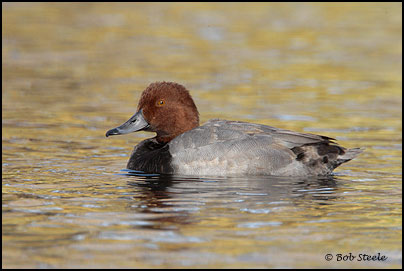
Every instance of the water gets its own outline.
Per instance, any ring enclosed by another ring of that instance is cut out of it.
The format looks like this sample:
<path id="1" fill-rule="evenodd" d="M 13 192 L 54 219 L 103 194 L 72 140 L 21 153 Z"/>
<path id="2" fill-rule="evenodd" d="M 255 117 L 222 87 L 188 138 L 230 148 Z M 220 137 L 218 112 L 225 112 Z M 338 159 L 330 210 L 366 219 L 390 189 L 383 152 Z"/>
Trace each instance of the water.
<path id="1" fill-rule="evenodd" d="M 230 267 L 247 268 L 301 267 L 310 268 L 402 268 L 402 102 L 402 50 L 401 3 L 340 4 L 222 3 L 95 4 L 3 3 L 2 148 L 3 211 L 2 228 L 2 260 L 4 268 L 220 268 Z M 105 132 L 127 120 L 135 111 L 140 92 L 150 83 L 163 80 L 182 83 L 191 91 L 200 112 L 201 123 L 213 118 L 241 120 L 334 137 L 345 147 L 365 147 L 366 151 L 354 160 L 338 168 L 331 178 L 285 178 L 245 176 L 240 178 L 141 175 L 123 171 L 133 146 L 153 134 L 144 132 L 105 139 Z M 387 256 L 386 261 L 358 261 L 359 254 L 379 255 Z M 327 254 L 334 256 L 329 262 L 325 258 Z M 338 261 L 338 253 L 347 260 Z"/>

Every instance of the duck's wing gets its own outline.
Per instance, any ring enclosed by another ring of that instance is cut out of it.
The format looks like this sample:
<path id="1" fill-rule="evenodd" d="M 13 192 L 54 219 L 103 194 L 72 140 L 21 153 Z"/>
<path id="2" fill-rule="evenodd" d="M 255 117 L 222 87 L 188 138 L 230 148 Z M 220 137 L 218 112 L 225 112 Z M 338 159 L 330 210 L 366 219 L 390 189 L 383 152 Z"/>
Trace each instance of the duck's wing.
<path id="1" fill-rule="evenodd" d="M 173 165 L 182 172 L 187 171 L 191 174 L 220 175 L 239 174 L 296 175 L 328 175 L 335 167 L 356 157 L 363 150 L 359 149 L 347 150 L 333 142 L 334 138 L 306 133 L 301 133 L 265 125 L 236 121 L 231 121 L 215 119 L 209 121 L 205 124 L 183 134 L 172 140 L 169 144 L 170 152 L 173 156 Z"/>
<path id="2" fill-rule="evenodd" d="M 291 148 L 307 144 L 318 143 L 332 143 L 334 139 L 329 137 L 306 133 L 301 133 L 288 130 L 265 125 L 238 121 L 232 121 L 216 119 L 212 119 L 203 125 L 185 133 L 176 138 L 184 144 L 183 148 L 191 148 L 224 142 L 229 140 L 242 139 L 256 137 L 265 137 L 276 144 Z"/>

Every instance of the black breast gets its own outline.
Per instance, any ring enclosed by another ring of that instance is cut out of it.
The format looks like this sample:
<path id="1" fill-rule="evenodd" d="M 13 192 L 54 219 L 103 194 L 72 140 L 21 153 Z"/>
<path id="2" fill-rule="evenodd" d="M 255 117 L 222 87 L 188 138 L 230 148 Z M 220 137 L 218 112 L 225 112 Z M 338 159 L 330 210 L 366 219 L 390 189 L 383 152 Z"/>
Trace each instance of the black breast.
<path id="1" fill-rule="evenodd" d="M 136 145 L 132 153 L 127 165 L 128 169 L 143 171 L 149 173 L 173 173 L 173 169 L 171 163 L 172 157 L 169 151 L 169 144 L 159 143 L 153 138 L 142 141 L 137 145 Z"/>

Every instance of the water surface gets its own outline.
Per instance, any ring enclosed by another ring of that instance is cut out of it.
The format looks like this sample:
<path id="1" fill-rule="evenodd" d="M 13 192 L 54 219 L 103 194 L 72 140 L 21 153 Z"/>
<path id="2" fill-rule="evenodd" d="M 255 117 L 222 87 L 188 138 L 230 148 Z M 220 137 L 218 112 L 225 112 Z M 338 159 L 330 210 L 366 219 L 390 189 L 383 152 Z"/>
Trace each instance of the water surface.
<path id="1" fill-rule="evenodd" d="M 285 3 L 154 3 L 72 3 L 2 3 L 2 39 L 2 203 L 2 266 L 6 268 L 214 268 L 234 267 L 245 268 L 303 267 L 328 268 L 400 268 L 402 264 L 402 101 L 402 7 L 400 3 L 293 4 Z M 105 132 L 127 120 L 135 111 L 140 92 L 151 82 L 163 80 L 184 84 L 191 91 L 200 112 L 201 124 L 211 118 L 241 120 L 334 137 L 345 147 L 365 147 L 366 151 L 356 159 L 338 168 L 331 178 L 280 178 L 272 177 L 206 178 L 183 176 L 141 176 L 122 171 L 134 145 L 153 134 L 144 132 L 105 139 Z M 387 261 L 337 261 L 336 254 L 349 255 L 386 255 Z M 327 253 L 334 256 L 329 262 L 325 258 Z"/>

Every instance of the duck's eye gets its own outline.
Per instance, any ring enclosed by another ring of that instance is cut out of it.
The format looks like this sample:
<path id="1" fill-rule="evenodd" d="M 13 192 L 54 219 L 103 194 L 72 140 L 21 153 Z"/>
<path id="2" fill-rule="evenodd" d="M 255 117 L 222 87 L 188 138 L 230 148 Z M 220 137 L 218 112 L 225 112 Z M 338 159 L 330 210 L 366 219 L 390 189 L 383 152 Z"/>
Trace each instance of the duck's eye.
<path id="1" fill-rule="evenodd" d="M 166 102 L 162 99 L 161 99 L 157 101 L 157 106 L 163 106 L 165 103 Z"/>

